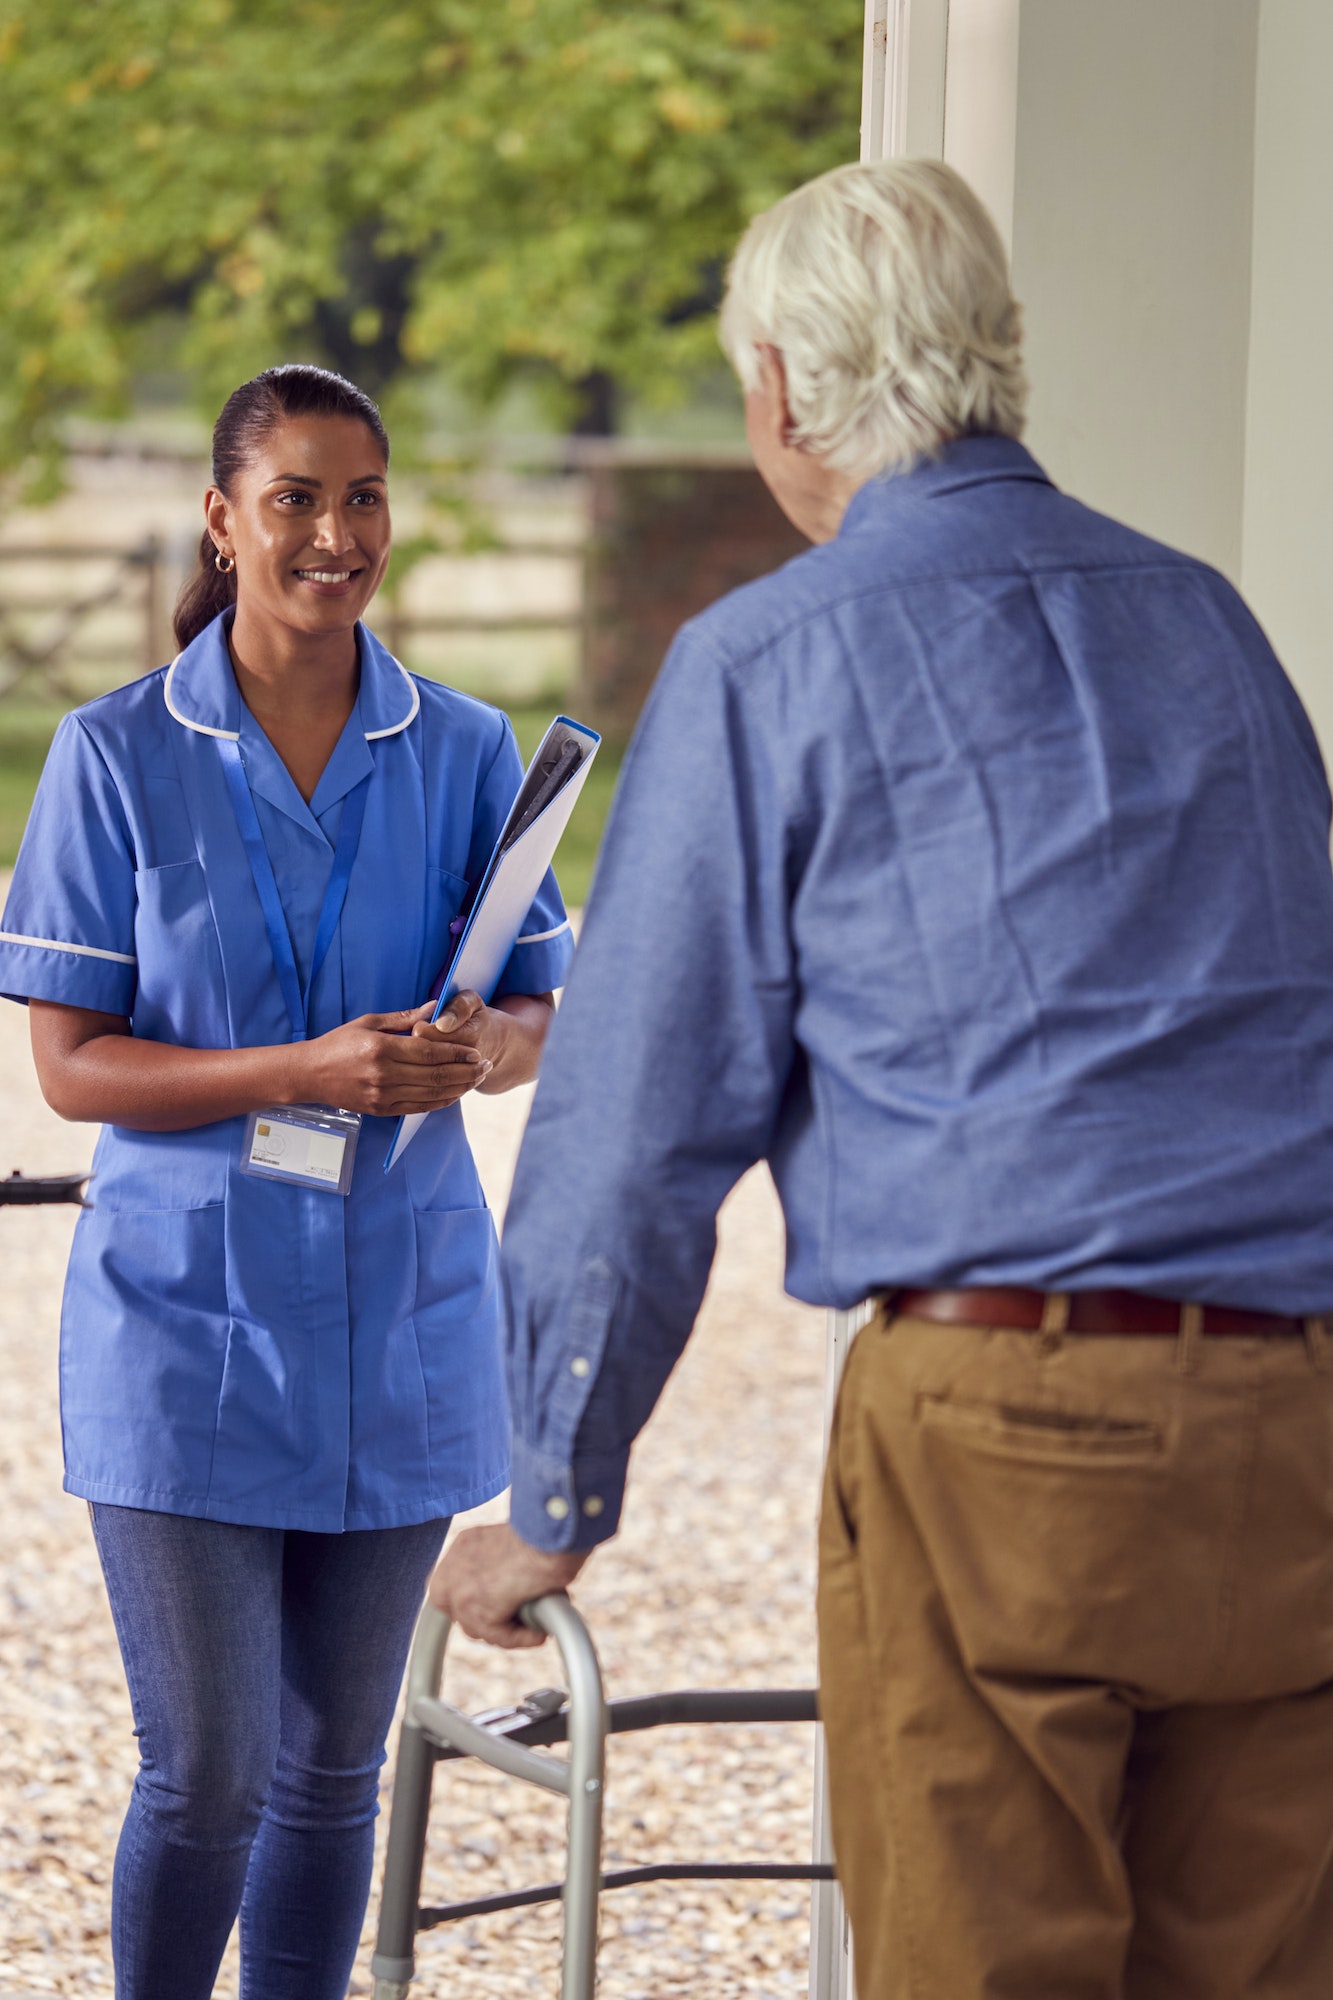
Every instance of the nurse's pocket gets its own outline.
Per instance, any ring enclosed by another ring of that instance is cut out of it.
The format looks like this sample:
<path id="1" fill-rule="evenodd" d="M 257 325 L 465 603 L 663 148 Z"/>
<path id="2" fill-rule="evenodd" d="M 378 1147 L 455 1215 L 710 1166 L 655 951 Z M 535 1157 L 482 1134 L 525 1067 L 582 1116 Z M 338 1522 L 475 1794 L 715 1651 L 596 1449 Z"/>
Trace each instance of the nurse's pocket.
<path id="1" fill-rule="evenodd" d="M 439 1318 L 458 1324 L 494 1310 L 497 1281 L 497 1246 L 493 1219 L 488 1208 L 451 1209 L 415 1209 L 418 1269 L 415 1315 L 425 1325 Z"/>
<path id="2" fill-rule="evenodd" d="M 470 884 L 464 879 L 438 867 L 427 870 L 426 892 L 427 902 L 425 929 L 425 978 L 428 990 L 432 991 L 456 949 L 457 939 L 449 928 L 471 894 Z M 423 991 L 421 999 L 428 997 Z"/>
<path id="3" fill-rule="evenodd" d="M 504 1393 L 500 1354 L 496 1238 L 490 1210 L 483 1208 L 453 1210 L 418 1209 L 415 1214 L 418 1264 L 417 1292 L 413 1323 L 427 1404 L 427 1420 L 431 1465 L 444 1485 L 457 1476 L 447 1470 L 460 1463 L 490 1467 L 503 1461 L 505 1448 Z"/>
<path id="4" fill-rule="evenodd" d="M 61 1399 L 69 1471 L 85 1481 L 101 1480 L 148 1493 L 198 1496 L 206 1489 L 229 1327 L 225 1265 L 225 1208 L 215 1205 L 141 1211 L 102 1205 L 81 1215 L 72 1248 L 62 1320 Z"/>
<path id="5" fill-rule="evenodd" d="M 196 858 L 138 870 L 135 876 L 137 909 L 135 932 L 140 997 L 163 1007 L 183 989 L 208 987 L 220 996 L 224 989 L 221 955 L 203 868 Z M 180 1002 L 168 1009 L 174 1017 Z"/>
<path id="6" fill-rule="evenodd" d="M 183 1131 L 156 1133 L 104 1127 L 95 1152 L 89 1196 L 93 1211 L 129 1216 L 176 1215 L 180 1212 L 221 1207 L 226 1197 L 229 1162 L 238 1148 L 243 1121 L 238 1118 Z"/>

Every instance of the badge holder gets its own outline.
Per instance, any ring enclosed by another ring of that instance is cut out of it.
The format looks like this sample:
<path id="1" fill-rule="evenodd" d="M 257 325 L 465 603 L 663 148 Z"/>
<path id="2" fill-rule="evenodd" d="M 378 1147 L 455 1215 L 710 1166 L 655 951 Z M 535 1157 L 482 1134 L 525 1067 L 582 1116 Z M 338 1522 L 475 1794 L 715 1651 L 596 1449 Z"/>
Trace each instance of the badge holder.
<path id="1" fill-rule="evenodd" d="M 345 1197 L 350 1189 L 356 1149 L 362 1121 L 360 1114 L 322 1105 L 279 1106 L 251 1113 L 247 1119 L 240 1165 L 243 1173 L 296 1185 L 331 1191 Z"/>

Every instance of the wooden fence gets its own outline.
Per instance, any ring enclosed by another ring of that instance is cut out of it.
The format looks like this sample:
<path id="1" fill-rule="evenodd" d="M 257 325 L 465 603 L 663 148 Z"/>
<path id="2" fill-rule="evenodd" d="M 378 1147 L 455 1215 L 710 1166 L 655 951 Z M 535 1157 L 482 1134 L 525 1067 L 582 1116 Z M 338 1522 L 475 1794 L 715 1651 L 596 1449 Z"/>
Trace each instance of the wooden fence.
<path id="1" fill-rule="evenodd" d="M 112 671 L 116 679 L 161 663 L 157 652 L 166 620 L 164 546 L 158 538 L 150 537 L 134 546 L 78 545 L 0 545 L 0 698 L 18 693 L 39 699 L 76 700 L 86 691 L 72 664 Z M 135 640 L 127 655 L 127 625 Z"/>
<path id="2" fill-rule="evenodd" d="M 52 544 L 0 545 L 0 699 L 74 702 L 163 664 L 174 652 L 169 616 L 185 567 L 179 554 L 154 535 L 134 545 Z M 433 560 L 434 578 L 408 578 L 406 587 L 379 599 L 374 622 L 393 652 L 410 660 L 441 637 L 577 633 L 582 623 L 582 546 L 565 542 L 515 540 L 472 555 L 442 551 Z M 534 559 L 554 569 L 534 606 L 531 571 Z M 466 588 L 467 567 L 488 571 L 481 590 Z"/>

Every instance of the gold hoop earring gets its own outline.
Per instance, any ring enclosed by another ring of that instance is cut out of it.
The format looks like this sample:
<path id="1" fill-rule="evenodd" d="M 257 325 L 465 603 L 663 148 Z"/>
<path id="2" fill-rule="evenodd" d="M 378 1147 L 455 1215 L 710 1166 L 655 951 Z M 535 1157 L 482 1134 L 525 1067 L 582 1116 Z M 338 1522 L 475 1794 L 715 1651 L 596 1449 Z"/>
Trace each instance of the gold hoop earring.
<path id="1" fill-rule="evenodd" d="M 235 570 L 235 558 L 218 551 L 215 555 L 215 566 L 218 571 L 226 576 Z"/>

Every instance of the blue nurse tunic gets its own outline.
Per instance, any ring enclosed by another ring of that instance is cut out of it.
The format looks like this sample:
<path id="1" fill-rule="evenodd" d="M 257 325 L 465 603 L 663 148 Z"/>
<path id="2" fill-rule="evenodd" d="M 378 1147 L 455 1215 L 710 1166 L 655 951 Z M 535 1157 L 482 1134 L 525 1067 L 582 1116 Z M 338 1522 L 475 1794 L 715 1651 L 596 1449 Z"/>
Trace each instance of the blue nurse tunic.
<path id="1" fill-rule="evenodd" d="M 404 1525 L 453 1513 L 494 1495 L 507 1482 L 508 1430 L 499 1353 L 495 1237 L 457 1106 L 433 1113 L 397 1167 L 382 1171 L 393 1121 L 364 1119 L 349 1197 L 241 1174 L 242 1118 L 163 1135 L 103 1127 L 94 1159 L 93 1202 L 75 1229 L 62 1315 L 61 1386 L 67 1490 L 97 1501 L 248 1524 L 334 1531 Z M 362 1014 L 406 1008 L 425 998 L 450 949 L 450 925 L 483 869 L 523 773 L 510 727 L 500 712 L 409 673 L 361 626 L 359 699 L 308 806 L 239 695 L 219 618 L 171 664 L 65 717 L 54 740 L 22 845 L 0 933 L 0 993 L 125 1014 L 140 1037 L 201 1048 L 281 1044 L 292 1034 L 254 882 L 231 805 L 216 738 L 238 741 L 304 981 L 346 796 L 369 774 L 364 823 L 338 931 L 309 997 L 312 1037 Z M 546 877 L 497 992 L 542 992 L 563 984 L 572 938 L 553 875 Z"/>

